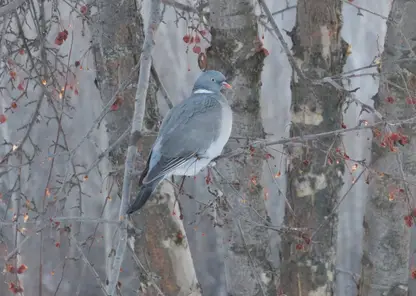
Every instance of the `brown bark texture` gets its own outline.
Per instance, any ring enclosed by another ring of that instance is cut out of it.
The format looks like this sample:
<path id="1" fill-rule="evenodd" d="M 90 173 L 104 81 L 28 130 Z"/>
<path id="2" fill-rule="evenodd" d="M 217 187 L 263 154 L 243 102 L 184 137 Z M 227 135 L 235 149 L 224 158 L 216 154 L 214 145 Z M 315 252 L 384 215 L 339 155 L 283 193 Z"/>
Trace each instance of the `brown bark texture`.
<path id="1" fill-rule="evenodd" d="M 337 213 L 331 213 L 339 198 L 339 194 L 343 184 L 344 156 L 334 150 L 340 145 L 340 139 L 337 135 L 323 139 L 310 141 L 301 145 L 291 144 L 287 145 L 289 164 L 287 197 L 294 213 L 287 206 L 285 224 L 290 227 L 309 229 L 298 235 L 284 236 L 282 240 L 281 289 L 286 295 L 332 295 L 335 284 L 335 259 L 337 232 Z M 290 33 L 293 44 L 292 51 L 299 67 L 309 79 L 320 79 L 342 73 L 346 58 L 346 44 L 340 36 L 342 25 L 342 1 L 324 0 L 314 1 L 300 0 L 297 4 L 296 25 Z M 331 86 L 326 84 L 314 87 L 308 86 L 306 82 L 294 74 L 291 85 L 292 96 L 290 137 L 330 131 L 340 128 L 342 121 L 342 104 L 345 99 L 344 95 Z"/>
<path id="2" fill-rule="evenodd" d="M 381 137 L 374 137 L 372 158 L 374 163 L 372 178 L 370 184 L 364 224 L 365 229 L 361 279 L 360 284 L 360 295 L 374 296 L 379 295 L 399 296 L 404 295 L 414 295 L 415 291 L 413 286 L 413 293 L 408 289 L 409 271 L 412 267 L 408 257 L 413 258 L 410 248 L 411 229 L 406 226 L 404 217 L 410 214 L 411 209 L 415 207 L 415 199 L 416 189 L 414 185 L 416 178 L 416 173 L 414 152 L 415 142 L 414 136 L 415 127 L 413 123 L 397 126 L 383 126 L 375 132 L 381 133 Z M 416 12 L 416 5 L 413 1 L 397 0 L 393 2 L 387 25 L 387 30 L 380 68 L 381 77 L 379 90 L 374 98 L 376 109 L 388 119 L 401 119 L 414 117 L 415 107 L 407 103 L 407 99 L 416 96 L 416 69 L 414 60 L 416 47 L 415 36 L 416 22 L 414 16 Z M 386 147 L 381 147 L 385 137 L 393 133 L 400 132 L 410 138 L 410 143 L 403 146 L 397 145 L 397 152 L 393 152 L 387 143 Z M 389 102 L 388 97 L 395 99 L 393 104 Z"/>

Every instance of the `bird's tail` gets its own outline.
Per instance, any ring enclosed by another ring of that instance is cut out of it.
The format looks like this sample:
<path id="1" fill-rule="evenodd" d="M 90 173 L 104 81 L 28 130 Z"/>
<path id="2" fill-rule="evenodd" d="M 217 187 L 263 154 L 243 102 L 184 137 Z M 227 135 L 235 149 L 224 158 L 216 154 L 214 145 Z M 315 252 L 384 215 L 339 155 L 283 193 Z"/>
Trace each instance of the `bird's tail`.
<path id="1" fill-rule="evenodd" d="M 135 200 L 130 206 L 126 213 L 127 214 L 129 215 L 142 208 L 150 197 L 156 188 L 159 183 L 160 183 L 161 179 L 159 179 L 151 182 L 142 186 Z"/>

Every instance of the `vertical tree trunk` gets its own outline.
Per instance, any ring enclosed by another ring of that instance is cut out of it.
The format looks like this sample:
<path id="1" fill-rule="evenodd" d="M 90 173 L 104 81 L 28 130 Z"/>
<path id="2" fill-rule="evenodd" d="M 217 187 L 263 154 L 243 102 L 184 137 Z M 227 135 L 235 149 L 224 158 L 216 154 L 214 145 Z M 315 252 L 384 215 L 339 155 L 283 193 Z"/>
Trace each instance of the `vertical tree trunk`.
<path id="1" fill-rule="evenodd" d="M 330 214 L 339 198 L 339 194 L 343 184 L 344 162 L 343 152 L 335 152 L 340 143 L 339 137 L 333 136 L 317 141 L 310 141 L 301 145 L 292 144 L 288 145 L 290 165 L 288 175 L 288 189 L 287 196 L 295 215 L 287 208 L 285 221 L 288 227 L 311 229 L 296 237 L 284 237 L 282 243 L 281 288 L 286 295 L 333 295 L 335 279 L 335 252 L 337 233 L 337 215 Z M 314 1 L 298 0 L 296 25 L 290 34 L 293 42 L 292 50 L 299 66 L 309 79 L 319 79 L 341 73 L 346 59 L 346 44 L 340 36 L 342 24 L 342 0 L 320 0 Z M 310 88 L 295 73 L 291 83 L 292 91 L 292 122 L 290 133 L 292 137 L 307 134 L 326 132 L 340 128 L 342 121 L 342 112 L 341 108 L 344 97 L 329 84 Z"/>
<path id="2" fill-rule="evenodd" d="M 212 190 L 219 189 L 220 193 L 214 194 L 208 193 L 206 180 L 202 175 L 186 183 L 185 192 L 210 206 L 201 206 L 201 217 L 197 217 L 197 231 L 192 235 L 199 235 L 200 244 L 197 250 L 206 252 L 205 262 L 200 262 L 201 266 L 199 275 L 206 277 L 202 285 L 210 295 L 242 295 L 246 296 L 263 295 L 275 295 L 276 291 L 274 271 L 270 259 L 269 239 L 267 229 L 256 228 L 251 221 L 263 224 L 267 217 L 264 201 L 263 189 L 260 184 L 262 173 L 264 154 L 260 151 L 252 151 L 252 155 L 245 155 L 232 159 L 222 159 L 217 162 L 217 166 L 213 173 L 215 180 Z M 218 0 L 210 0 L 209 5 L 210 12 L 209 21 L 211 28 L 211 45 L 207 50 L 207 68 L 222 71 L 233 86 L 233 91 L 226 94 L 233 111 L 233 129 L 232 136 L 247 138 L 265 138 L 260 115 L 260 78 L 265 56 L 264 51 L 255 51 L 255 42 L 258 35 L 256 19 L 253 8 L 254 2 L 249 0 L 238 1 Z M 230 141 L 225 150 L 237 148 L 240 144 Z M 195 258 L 196 262 L 205 259 Z"/>
<path id="3" fill-rule="evenodd" d="M 404 217 L 410 214 L 411 209 L 415 207 L 415 189 L 416 173 L 414 151 L 416 143 L 415 139 L 411 137 L 414 132 L 414 124 L 410 123 L 399 127 L 385 126 L 380 127 L 381 137 L 375 137 L 373 141 L 373 159 L 375 172 L 372 177 L 369 189 L 369 198 L 366 208 L 365 222 L 364 251 L 362 262 L 362 273 L 360 285 L 360 295 L 374 296 L 379 295 L 414 295 L 415 291 L 408 291 L 409 265 L 410 228 L 406 226 Z M 379 91 L 375 98 L 375 108 L 388 119 L 397 119 L 410 118 L 414 116 L 414 107 L 408 104 L 407 99 L 416 96 L 416 65 L 414 61 L 416 46 L 416 22 L 414 16 L 416 12 L 416 3 L 408 0 L 394 0 L 389 18 L 387 30 L 381 68 L 381 81 Z M 381 144 L 383 137 L 400 130 L 405 135 L 410 136 L 410 143 L 403 146 L 398 145 L 398 152 L 392 152 L 388 144 L 383 148 Z M 393 102 L 388 100 L 388 96 L 393 98 Z M 414 264 L 409 267 L 414 269 Z"/>
<path id="4" fill-rule="evenodd" d="M 146 295 L 159 295 L 159 288 L 165 295 L 186 296 L 190 295 L 195 296 L 201 295 L 195 273 L 182 222 L 174 212 L 179 213 L 177 206 L 174 211 L 175 191 L 170 182 L 165 182 L 161 188 L 160 192 L 152 198 L 144 208 L 133 216 L 133 222 L 142 233 L 133 235 L 133 246 L 135 253 L 148 273 L 140 269 L 140 279 L 133 279 L 136 285 L 140 282 L 139 290 L 143 291 Z M 105 104 L 109 101 L 115 92 L 126 80 L 130 78 L 131 83 L 126 89 L 119 93 L 119 97 L 123 99 L 123 104 L 119 110 L 113 114 L 109 114 L 107 119 L 111 145 L 128 129 L 131 122 L 138 75 L 136 70 L 131 76 L 131 71 L 139 61 L 144 38 L 143 29 L 143 21 L 135 0 L 125 0 L 122 6 L 116 6 L 112 1 L 100 0 L 102 9 L 100 16 L 106 20 L 104 23 L 97 22 L 96 33 L 100 32 L 99 44 L 101 48 L 97 53 L 97 64 L 102 65 L 100 71 L 101 91 Z M 144 126 L 147 131 L 157 132 L 159 117 L 156 96 L 157 87 L 153 78 L 151 78 L 146 103 L 146 113 Z M 118 149 L 113 152 L 111 157 L 114 167 L 119 167 L 123 165 L 128 140 L 127 136 Z M 143 140 L 143 158 L 139 161 L 145 161 L 155 138 L 145 136 Z M 107 226 L 107 249 L 110 253 L 114 227 Z M 106 214 L 118 220 L 118 209 L 112 204 Z M 115 175 L 119 185 L 122 180 L 122 175 Z M 136 196 L 138 190 L 133 190 L 132 199 Z M 144 166 L 139 165 L 138 170 L 142 170 Z M 152 273 L 158 276 L 153 278 Z M 126 259 L 130 257 L 127 253 Z"/>

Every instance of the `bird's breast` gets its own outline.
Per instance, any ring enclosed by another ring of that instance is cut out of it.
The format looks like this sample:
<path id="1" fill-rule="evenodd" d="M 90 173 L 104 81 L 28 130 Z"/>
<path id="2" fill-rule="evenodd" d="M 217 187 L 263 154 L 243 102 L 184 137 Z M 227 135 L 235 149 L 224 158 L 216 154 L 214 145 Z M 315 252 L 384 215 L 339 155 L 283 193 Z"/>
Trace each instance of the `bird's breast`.
<path id="1" fill-rule="evenodd" d="M 212 144 L 208 150 L 206 152 L 207 156 L 212 159 L 220 155 L 221 154 L 224 147 L 228 141 L 231 134 L 232 128 L 232 113 L 231 109 L 229 105 L 224 103 L 221 103 L 223 107 L 222 110 L 221 114 L 221 118 L 220 131 L 218 137 Z"/>

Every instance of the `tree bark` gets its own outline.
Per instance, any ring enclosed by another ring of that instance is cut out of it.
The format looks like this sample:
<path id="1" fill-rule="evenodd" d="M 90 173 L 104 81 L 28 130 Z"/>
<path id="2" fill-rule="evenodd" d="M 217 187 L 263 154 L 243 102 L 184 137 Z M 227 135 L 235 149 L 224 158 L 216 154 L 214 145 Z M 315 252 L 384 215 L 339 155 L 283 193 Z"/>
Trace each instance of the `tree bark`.
<path id="1" fill-rule="evenodd" d="M 165 182 L 158 193 L 148 203 L 141 211 L 133 216 L 133 222 L 142 234 L 132 233 L 132 240 L 134 252 L 145 268 L 139 270 L 139 280 L 135 277 L 135 287 L 147 295 L 160 295 L 159 290 L 166 295 L 193 296 L 201 295 L 195 273 L 182 222 L 178 215 L 172 215 L 173 212 L 179 213 L 179 209 L 173 210 L 176 197 L 175 190 L 169 182 Z M 139 61 L 144 36 L 142 15 L 134 0 L 127 0 L 120 6 L 114 5 L 112 1 L 101 0 L 102 10 L 101 17 L 107 20 L 103 22 L 96 22 L 102 25 L 97 27 L 95 32 L 101 32 L 99 42 L 101 47 L 97 55 L 97 64 L 102 65 L 99 77 L 103 102 L 107 103 L 119 86 L 129 78 L 132 83 L 118 95 L 124 100 L 121 108 L 112 114 L 107 115 L 107 125 L 110 136 L 110 144 L 115 142 L 129 126 L 132 116 L 138 76 L 137 70 L 132 76 L 131 71 Z M 146 102 L 146 112 L 144 122 L 144 131 L 158 132 L 159 113 L 156 97 L 157 87 L 155 80 L 151 77 Z M 127 136 L 118 149 L 111 153 L 111 160 L 115 168 L 123 165 L 128 142 Z M 138 171 L 142 170 L 155 137 L 145 137 L 141 140 L 142 159 L 139 159 Z M 108 252 L 111 252 L 112 236 L 115 228 L 107 225 Z M 118 220 L 118 212 L 111 207 L 106 214 Z M 121 183 L 122 175 L 115 175 L 116 180 Z M 136 196 L 138 189 L 132 191 L 132 198 Z"/>
<path id="2" fill-rule="evenodd" d="M 362 272 L 360 284 L 360 295 L 374 296 L 379 295 L 399 296 L 404 295 L 412 295 L 416 292 L 408 291 L 410 239 L 410 228 L 406 226 L 404 219 L 415 206 L 415 199 L 416 189 L 414 185 L 416 178 L 416 168 L 414 164 L 414 148 L 416 143 L 413 137 L 415 125 L 410 123 L 397 127 L 380 127 L 381 137 L 373 137 L 373 150 L 374 172 L 369 188 L 369 199 L 367 203 L 364 225 L 365 229 L 364 242 L 364 252 L 362 260 Z M 416 22 L 414 18 L 416 11 L 416 5 L 413 1 L 405 0 L 394 0 L 387 24 L 387 31 L 380 69 L 381 73 L 381 81 L 378 93 L 375 97 L 375 108 L 388 119 L 397 118 L 409 118 L 414 116 L 414 106 L 407 104 L 407 98 L 416 96 L 416 63 L 408 58 L 415 58 L 416 42 Z M 388 144 L 384 148 L 380 145 L 385 135 L 400 131 L 411 138 L 410 143 L 403 146 L 398 145 L 398 152 L 392 152 Z M 393 98 L 394 102 L 389 102 L 388 97 Z M 403 62 L 397 61 L 405 58 Z"/>
<path id="3" fill-rule="evenodd" d="M 338 200 L 343 184 L 344 165 L 345 157 L 342 151 L 337 152 L 341 138 L 335 136 L 316 141 L 310 141 L 302 145 L 288 144 L 289 157 L 288 187 L 287 198 L 295 214 L 287 207 L 285 223 L 288 227 L 311 229 L 296 236 L 286 236 L 282 238 L 281 291 L 288 295 L 333 295 L 335 282 L 335 253 L 338 221 L 337 215 L 331 213 Z M 340 35 L 342 24 L 342 0 L 321 0 L 317 1 L 299 0 L 297 6 L 296 25 L 290 33 L 293 44 L 292 50 L 298 65 L 309 79 L 319 79 L 341 73 L 346 60 L 346 44 Z M 305 82 L 294 74 L 291 85 L 292 91 L 292 104 L 291 108 L 292 122 L 290 133 L 291 137 L 340 129 L 342 121 L 342 104 L 345 97 L 330 85 L 308 87 Z"/>
<path id="4" fill-rule="evenodd" d="M 201 176 L 185 183 L 185 192 L 206 206 L 200 206 L 196 219 L 198 223 L 192 225 L 187 235 L 200 236 L 191 240 L 198 242 L 194 252 L 204 252 L 204 258 L 195 258 L 196 266 L 203 290 L 212 295 L 242 295 L 247 296 L 276 294 L 275 270 L 271 264 L 268 229 L 257 228 L 252 222 L 264 224 L 267 218 L 263 189 L 261 184 L 264 154 L 258 149 L 252 149 L 251 154 L 247 154 L 234 159 L 220 159 L 215 169 L 211 171 L 215 180 L 213 185 L 209 185 L 210 194 L 206 187 L 209 180 Z M 234 91 L 225 93 L 233 111 L 233 127 L 232 136 L 247 138 L 265 138 L 260 113 L 260 79 L 265 55 L 263 51 L 256 49 L 255 42 L 258 37 L 257 24 L 252 1 L 248 0 L 239 1 L 211 0 L 209 4 L 209 23 L 211 27 L 211 46 L 206 50 L 207 58 L 207 68 L 223 71 Z M 230 141 L 224 151 L 237 148 L 240 144 Z M 185 221 L 189 217 L 185 213 Z M 195 217 L 190 217 L 193 223 Z"/>

